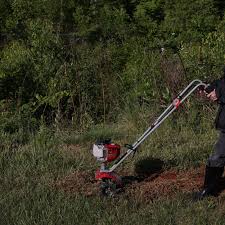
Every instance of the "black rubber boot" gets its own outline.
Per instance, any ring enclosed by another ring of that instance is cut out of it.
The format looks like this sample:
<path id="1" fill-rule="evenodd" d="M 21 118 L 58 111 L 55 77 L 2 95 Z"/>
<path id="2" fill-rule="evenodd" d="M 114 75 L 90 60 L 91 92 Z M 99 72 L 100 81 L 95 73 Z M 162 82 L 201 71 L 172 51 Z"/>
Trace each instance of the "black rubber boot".
<path id="1" fill-rule="evenodd" d="M 212 167 L 206 166 L 205 173 L 205 178 L 204 183 L 203 190 L 197 193 L 194 197 L 195 200 L 201 200 L 206 197 L 211 196 L 217 196 L 219 189 L 219 182 L 221 177 L 222 177 L 224 169 L 224 167 Z"/>

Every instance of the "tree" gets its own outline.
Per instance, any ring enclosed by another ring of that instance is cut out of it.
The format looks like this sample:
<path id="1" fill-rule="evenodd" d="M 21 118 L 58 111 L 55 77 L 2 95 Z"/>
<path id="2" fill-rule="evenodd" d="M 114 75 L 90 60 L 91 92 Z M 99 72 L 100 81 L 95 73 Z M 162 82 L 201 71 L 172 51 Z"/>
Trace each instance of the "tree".
<path id="1" fill-rule="evenodd" d="M 186 42 L 186 43 L 191 42 L 201 42 L 202 38 L 206 36 L 210 32 L 214 31 L 219 20 L 218 14 L 214 4 L 214 0 L 193 0 L 189 1 L 183 0 L 179 1 L 173 0 L 167 0 L 164 7 L 165 19 L 162 25 L 162 29 L 164 32 L 164 38 L 172 42 L 174 40 L 179 44 Z"/>

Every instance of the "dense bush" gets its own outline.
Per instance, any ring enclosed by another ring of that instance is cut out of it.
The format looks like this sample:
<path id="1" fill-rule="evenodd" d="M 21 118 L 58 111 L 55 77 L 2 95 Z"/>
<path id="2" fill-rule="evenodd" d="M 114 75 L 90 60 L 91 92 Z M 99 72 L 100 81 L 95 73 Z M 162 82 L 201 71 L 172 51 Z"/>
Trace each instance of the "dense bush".
<path id="1" fill-rule="evenodd" d="M 205 80 L 211 80 L 220 76 L 224 61 L 224 11 L 225 4 L 220 1 L 211 0 L 173 1 L 166 0 L 112 1 L 103 0 L 97 1 L 75 1 L 71 0 L 66 2 L 51 0 L 47 1 L 37 0 L 30 2 L 22 0 L 1 1 L 0 8 L 1 15 L 0 24 L 1 29 L 0 68 L 0 100 L 14 105 L 10 110 L 1 105 L 1 115 L 8 110 L 9 114 L 20 113 L 23 106 L 29 106 L 32 118 L 43 119 L 49 123 L 69 122 L 76 128 L 86 128 L 95 123 L 109 121 L 114 121 L 121 110 L 128 106 L 159 103 L 159 107 L 166 104 L 177 91 L 191 80 L 197 78 Z"/>

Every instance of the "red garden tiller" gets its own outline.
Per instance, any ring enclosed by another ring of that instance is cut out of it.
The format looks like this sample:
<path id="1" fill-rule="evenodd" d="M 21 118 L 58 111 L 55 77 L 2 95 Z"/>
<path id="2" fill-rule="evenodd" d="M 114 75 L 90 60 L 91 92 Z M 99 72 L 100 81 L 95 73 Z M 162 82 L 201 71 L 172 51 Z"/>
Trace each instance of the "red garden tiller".
<path id="1" fill-rule="evenodd" d="M 193 80 L 172 102 L 147 130 L 137 139 L 137 141 L 132 144 L 126 144 L 127 151 L 120 157 L 120 152 L 121 146 L 117 144 L 111 142 L 111 140 L 97 141 L 93 146 L 93 154 L 97 159 L 97 160 L 101 162 L 101 166 L 99 170 L 97 170 L 95 176 L 96 180 L 100 180 L 101 182 L 100 189 L 101 187 L 101 193 L 105 195 L 112 196 L 123 186 L 121 177 L 117 175 L 114 171 L 126 158 L 137 151 L 137 149 L 142 142 L 160 126 L 162 122 L 172 114 L 180 105 L 183 102 L 198 88 L 200 87 L 204 89 L 208 85 L 200 80 Z M 111 162 L 119 158 L 110 168 L 107 167 L 107 163 Z"/>

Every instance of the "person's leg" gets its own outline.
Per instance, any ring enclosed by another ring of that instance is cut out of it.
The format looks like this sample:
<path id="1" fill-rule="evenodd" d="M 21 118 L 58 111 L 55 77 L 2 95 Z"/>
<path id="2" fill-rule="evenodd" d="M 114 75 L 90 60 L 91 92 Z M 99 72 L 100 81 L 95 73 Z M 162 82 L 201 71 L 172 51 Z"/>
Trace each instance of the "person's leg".
<path id="1" fill-rule="evenodd" d="M 205 177 L 204 182 L 203 189 L 200 193 L 200 196 L 203 197 L 210 195 L 216 196 L 218 192 L 219 188 L 219 184 L 220 178 L 221 178 L 223 173 L 224 167 L 212 167 L 206 166 L 205 171 Z"/>
<path id="2" fill-rule="evenodd" d="M 207 166 L 212 167 L 224 167 L 225 163 L 225 133 L 221 132 L 220 133 L 219 137 L 214 147 L 214 152 L 209 158 L 207 164 Z"/>
<path id="3" fill-rule="evenodd" d="M 220 178 L 222 177 L 224 169 L 225 161 L 225 133 L 221 132 L 217 142 L 216 142 L 215 146 L 215 150 L 213 154 L 209 157 L 206 167 L 205 172 L 205 177 L 203 189 L 202 191 L 198 193 L 197 198 L 201 199 L 207 196 L 212 195 L 217 195 L 218 191 Z"/>

